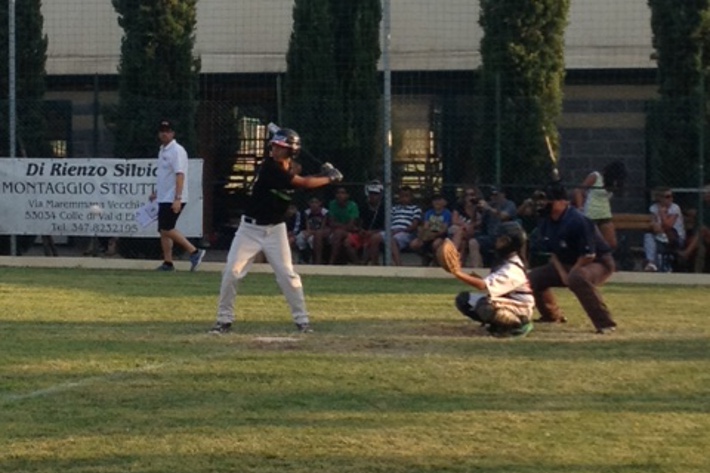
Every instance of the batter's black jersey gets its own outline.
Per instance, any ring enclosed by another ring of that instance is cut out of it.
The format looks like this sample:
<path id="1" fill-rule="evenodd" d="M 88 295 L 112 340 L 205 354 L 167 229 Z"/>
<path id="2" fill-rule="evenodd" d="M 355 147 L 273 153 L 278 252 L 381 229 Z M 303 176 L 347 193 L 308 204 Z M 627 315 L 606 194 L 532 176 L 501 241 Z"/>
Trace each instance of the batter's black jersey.
<path id="1" fill-rule="evenodd" d="M 605 241 L 594 223 L 575 208 L 569 206 L 556 222 L 548 218 L 541 223 L 539 231 L 543 250 L 555 254 L 563 264 L 574 265 L 580 257 L 594 255 L 597 262 L 603 256 L 611 252 L 611 248 Z"/>
<path id="2" fill-rule="evenodd" d="M 270 157 L 267 157 L 260 166 L 245 213 L 246 216 L 256 219 L 256 223 L 260 225 L 269 225 L 281 223 L 285 221 L 286 212 L 291 202 L 294 189 L 291 183 L 293 176 Z"/>

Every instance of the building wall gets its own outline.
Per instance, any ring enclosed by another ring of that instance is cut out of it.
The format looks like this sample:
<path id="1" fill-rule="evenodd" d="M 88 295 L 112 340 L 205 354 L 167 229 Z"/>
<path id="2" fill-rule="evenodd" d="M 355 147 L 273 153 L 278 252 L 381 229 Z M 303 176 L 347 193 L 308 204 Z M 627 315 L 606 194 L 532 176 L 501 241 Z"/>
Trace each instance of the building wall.
<path id="1" fill-rule="evenodd" d="M 293 0 L 200 0 L 197 4 L 196 52 L 201 57 L 203 73 L 272 73 L 285 71 L 285 56 L 291 31 Z M 396 71 L 421 70 L 472 70 L 481 65 L 479 45 L 483 34 L 478 22 L 479 2 L 475 0 L 408 0 L 391 3 L 391 68 Z M 566 64 L 569 69 L 605 68 L 652 68 L 656 65 L 649 59 L 652 51 L 649 7 L 646 0 L 573 0 L 570 7 L 569 24 L 566 31 Z M 42 8 L 49 45 L 47 68 L 50 75 L 116 74 L 123 30 L 118 25 L 116 13 L 108 0 L 54 0 L 43 2 Z"/>
<path id="2" fill-rule="evenodd" d="M 657 87 L 653 85 L 586 85 L 582 86 L 568 85 L 564 90 L 563 113 L 558 122 L 561 141 L 560 164 L 564 180 L 574 185 L 580 184 L 590 171 L 599 171 L 610 162 L 621 158 L 627 166 L 629 175 L 624 195 L 612 200 L 614 210 L 620 212 L 643 212 L 647 209 L 646 174 L 646 104 L 657 97 Z"/>

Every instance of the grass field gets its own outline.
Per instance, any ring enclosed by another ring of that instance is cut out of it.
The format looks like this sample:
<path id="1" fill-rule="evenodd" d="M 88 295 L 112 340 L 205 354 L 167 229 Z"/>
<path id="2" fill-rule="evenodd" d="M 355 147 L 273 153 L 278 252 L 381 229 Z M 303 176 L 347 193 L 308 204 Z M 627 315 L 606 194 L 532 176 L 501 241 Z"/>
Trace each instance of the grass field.
<path id="1" fill-rule="evenodd" d="M 451 300 L 464 286 L 453 280 L 307 276 L 303 278 L 315 333 L 296 336 L 283 298 L 271 275 L 251 274 L 242 285 L 235 333 L 219 337 L 206 335 L 214 317 L 219 279 L 218 273 L 161 273 L 132 271 L 1 268 L 0 273 L 0 472 L 124 473 L 129 472 L 328 472 L 657 473 L 707 473 L 710 469 L 710 326 L 708 322 L 708 288 L 608 285 L 602 290 L 621 328 L 614 336 L 597 336 L 576 302 L 565 290 L 558 293 L 570 323 L 556 326 L 537 326 L 528 338 L 516 340 L 490 339 L 454 311 Z"/>

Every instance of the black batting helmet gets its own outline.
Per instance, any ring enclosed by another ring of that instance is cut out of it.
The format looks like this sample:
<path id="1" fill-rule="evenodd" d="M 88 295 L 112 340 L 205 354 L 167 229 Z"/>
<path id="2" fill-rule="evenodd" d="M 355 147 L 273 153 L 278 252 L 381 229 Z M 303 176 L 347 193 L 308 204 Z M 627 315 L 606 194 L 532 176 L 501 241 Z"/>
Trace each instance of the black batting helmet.
<path id="1" fill-rule="evenodd" d="M 301 140 L 298 133 L 291 129 L 285 128 L 281 128 L 273 135 L 269 142 L 272 147 L 274 145 L 290 149 L 290 156 L 297 156 L 301 148 Z"/>
<path id="2" fill-rule="evenodd" d="M 503 237 L 505 237 L 506 242 L 500 246 L 499 245 L 498 240 L 496 243 L 496 251 L 499 257 L 506 257 L 514 252 L 519 252 L 524 248 L 527 238 L 526 233 L 520 224 L 514 221 L 509 221 L 500 223 L 496 233 L 497 240 Z"/>

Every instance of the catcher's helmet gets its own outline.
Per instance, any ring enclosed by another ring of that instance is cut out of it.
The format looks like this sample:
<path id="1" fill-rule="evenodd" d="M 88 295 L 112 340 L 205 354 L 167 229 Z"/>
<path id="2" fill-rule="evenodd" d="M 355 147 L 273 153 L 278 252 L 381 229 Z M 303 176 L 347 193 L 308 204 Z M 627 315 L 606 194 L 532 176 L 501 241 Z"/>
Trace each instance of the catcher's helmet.
<path id="1" fill-rule="evenodd" d="M 496 252 L 499 257 L 506 257 L 514 252 L 519 252 L 524 248 L 527 238 L 527 236 L 524 230 L 519 223 L 512 221 L 500 223 L 496 233 Z"/>
<path id="2" fill-rule="evenodd" d="M 274 145 L 290 149 L 290 156 L 297 156 L 301 148 L 301 140 L 298 133 L 291 129 L 285 128 L 281 128 L 273 135 L 269 142 L 272 147 Z"/>

